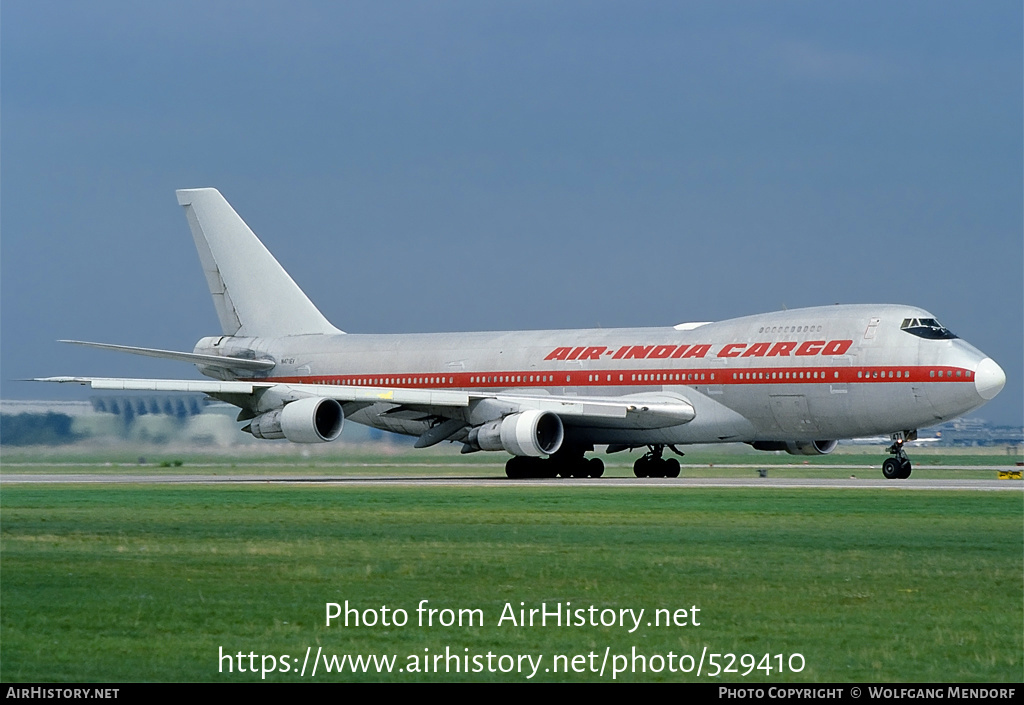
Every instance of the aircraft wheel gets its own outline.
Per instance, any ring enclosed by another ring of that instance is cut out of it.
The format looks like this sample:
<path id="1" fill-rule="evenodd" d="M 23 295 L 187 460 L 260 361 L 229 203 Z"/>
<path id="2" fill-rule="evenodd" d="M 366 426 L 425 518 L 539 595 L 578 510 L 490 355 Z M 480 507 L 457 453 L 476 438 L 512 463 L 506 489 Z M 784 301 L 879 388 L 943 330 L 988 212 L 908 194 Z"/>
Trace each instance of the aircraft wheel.
<path id="1" fill-rule="evenodd" d="M 578 478 L 586 478 L 591 476 L 592 468 L 591 461 L 583 456 L 581 456 L 571 461 L 572 472 L 572 476 Z"/>
<path id="2" fill-rule="evenodd" d="M 678 460 L 674 458 L 669 458 L 664 461 L 664 477 L 677 478 L 680 476 L 680 464 Z"/>
<path id="3" fill-rule="evenodd" d="M 581 459 L 567 458 L 563 457 L 555 461 L 557 464 L 557 476 L 564 478 L 568 478 L 585 477 L 585 472 L 581 475 Z"/>
<path id="4" fill-rule="evenodd" d="M 666 470 L 666 464 L 664 459 L 658 458 L 649 460 L 649 477 L 664 477 Z"/>
<path id="5" fill-rule="evenodd" d="M 511 479 L 521 479 L 529 476 L 528 458 L 520 456 L 514 456 L 506 462 L 505 470 L 507 477 Z"/>
<path id="6" fill-rule="evenodd" d="M 634 463 L 633 470 L 634 468 L 634 475 L 639 478 L 649 477 L 651 473 L 651 465 L 650 460 L 646 455 L 637 459 Z"/>
<path id="7" fill-rule="evenodd" d="M 589 469 L 589 476 L 593 478 L 599 478 L 603 476 L 605 468 L 603 461 L 599 458 L 592 458 L 588 461 Z"/>
<path id="8" fill-rule="evenodd" d="M 883 476 L 887 479 L 900 479 L 903 471 L 902 463 L 897 458 L 888 458 L 883 463 L 882 468 Z"/>
<path id="9" fill-rule="evenodd" d="M 912 466 L 909 460 L 902 460 L 900 471 L 897 479 L 906 479 L 910 477 L 912 469 Z"/>
<path id="10" fill-rule="evenodd" d="M 506 474 L 509 478 L 518 479 L 543 478 L 555 478 L 557 467 L 549 460 L 544 460 L 539 458 L 520 456 L 515 456 L 506 462 Z"/>
<path id="11" fill-rule="evenodd" d="M 524 465 L 528 470 L 526 477 L 533 478 L 552 478 L 556 477 L 556 470 L 551 462 L 540 458 L 526 457 Z"/>

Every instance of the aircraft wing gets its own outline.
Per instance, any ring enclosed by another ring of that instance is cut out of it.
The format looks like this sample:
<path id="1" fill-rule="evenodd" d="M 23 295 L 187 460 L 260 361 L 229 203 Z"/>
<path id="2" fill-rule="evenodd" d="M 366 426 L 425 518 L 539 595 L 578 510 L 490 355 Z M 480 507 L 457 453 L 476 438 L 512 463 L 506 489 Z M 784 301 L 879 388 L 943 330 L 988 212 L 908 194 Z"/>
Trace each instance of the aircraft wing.
<path id="1" fill-rule="evenodd" d="M 236 394 L 247 395 L 269 390 L 277 390 L 284 398 L 321 397 L 333 399 L 342 402 L 383 402 L 407 405 L 454 406 L 468 406 L 470 397 L 464 392 L 448 390 L 362 387 L 253 381 L 233 381 L 70 377 L 59 377 L 37 378 L 32 381 L 83 384 L 99 390 L 177 392 L 215 394 Z"/>
<path id="2" fill-rule="evenodd" d="M 300 398 L 326 397 L 342 403 L 383 403 L 445 415 L 444 408 L 473 408 L 472 416 L 486 421 L 527 410 L 548 411 L 557 414 L 568 425 L 586 425 L 610 428 L 660 428 L 689 422 L 695 415 L 692 405 L 680 396 L 664 394 L 635 395 L 611 398 L 562 396 L 539 394 L 521 394 L 513 391 L 495 392 L 470 392 L 459 390 L 388 387 L 365 387 L 275 382 L 112 378 L 60 376 L 34 379 L 34 381 L 57 383 L 76 383 L 100 390 L 202 393 L 212 395 L 248 395 L 272 393 L 267 403 L 255 405 L 260 407 L 279 406 Z"/>

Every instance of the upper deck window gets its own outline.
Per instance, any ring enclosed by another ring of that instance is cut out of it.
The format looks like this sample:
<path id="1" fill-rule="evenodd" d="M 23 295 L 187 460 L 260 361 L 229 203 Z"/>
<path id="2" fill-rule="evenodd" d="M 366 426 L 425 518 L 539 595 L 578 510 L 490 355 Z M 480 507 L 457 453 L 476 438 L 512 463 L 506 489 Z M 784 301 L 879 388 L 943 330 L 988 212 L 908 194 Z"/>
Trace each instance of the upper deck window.
<path id="1" fill-rule="evenodd" d="M 928 339 L 954 339 L 958 337 L 948 329 L 941 325 L 936 319 L 930 318 L 908 318 L 903 320 L 900 329 L 917 336 Z"/>

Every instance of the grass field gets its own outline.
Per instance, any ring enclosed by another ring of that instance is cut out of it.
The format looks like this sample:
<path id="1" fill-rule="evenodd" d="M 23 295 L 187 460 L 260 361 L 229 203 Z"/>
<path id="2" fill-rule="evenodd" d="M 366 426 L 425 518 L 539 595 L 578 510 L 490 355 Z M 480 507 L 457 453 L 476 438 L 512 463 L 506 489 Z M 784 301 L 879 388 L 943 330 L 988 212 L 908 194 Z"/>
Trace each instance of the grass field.
<path id="1" fill-rule="evenodd" d="M 287 653 L 288 673 L 268 672 L 266 680 L 312 680 L 297 674 L 306 653 L 395 655 L 394 673 L 325 673 L 322 663 L 315 680 L 523 681 L 531 671 L 501 673 L 503 654 L 540 658 L 534 680 L 611 681 L 615 655 L 631 657 L 616 681 L 1020 681 L 1024 675 L 1024 501 L 1018 492 L 744 490 L 494 486 L 484 488 L 5 485 L 2 490 L 0 678 L 4 681 L 252 681 Z M 645 609 L 641 626 L 536 626 L 497 625 L 505 605 L 552 609 L 568 602 L 575 608 Z M 325 626 L 325 604 L 347 601 L 361 610 L 404 609 L 410 618 L 406 626 Z M 416 608 L 422 599 L 432 608 L 479 610 L 484 624 L 420 627 Z M 461 656 L 480 656 L 480 673 L 421 672 L 397 671 L 446 651 Z M 646 626 L 656 609 L 690 609 L 701 609 L 685 626 Z M 735 654 L 737 671 L 717 674 L 706 657 L 699 678 L 695 667 L 702 654 Z M 558 654 L 584 668 L 600 665 L 607 651 L 606 672 L 549 672 Z M 763 666 L 768 653 L 774 670 L 748 670 L 747 653 Z M 238 673 L 239 659 L 218 659 L 241 652 L 246 673 Z"/>

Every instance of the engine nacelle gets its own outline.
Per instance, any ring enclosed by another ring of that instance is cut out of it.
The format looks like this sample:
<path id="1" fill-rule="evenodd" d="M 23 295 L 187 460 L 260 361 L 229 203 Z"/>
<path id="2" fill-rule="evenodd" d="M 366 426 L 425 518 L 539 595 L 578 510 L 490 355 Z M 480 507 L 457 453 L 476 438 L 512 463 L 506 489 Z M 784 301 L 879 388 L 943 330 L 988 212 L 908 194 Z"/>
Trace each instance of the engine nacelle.
<path id="1" fill-rule="evenodd" d="M 484 450 L 503 450 L 517 456 L 539 457 L 555 453 L 560 447 L 564 437 L 564 430 L 560 418 L 552 412 L 536 410 L 529 410 L 507 416 L 502 419 L 487 423 L 473 429 L 469 433 L 468 442 Z"/>
<path id="2" fill-rule="evenodd" d="M 799 442 L 787 441 L 759 441 L 751 444 L 755 450 L 772 451 L 784 450 L 788 453 L 794 455 L 823 455 L 831 453 L 838 445 L 838 440 L 820 440 L 816 441 L 803 441 Z"/>
<path id="3" fill-rule="evenodd" d="M 267 412 L 253 419 L 247 429 L 255 438 L 268 439 L 279 439 L 284 438 L 295 443 L 310 443 L 329 442 L 335 440 L 341 433 L 344 421 L 344 413 L 340 404 L 336 400 L 324 398 L 307 398 L 288 403 L 284 407 Z"/>
<path id="4" fill-rule="evenodd" d="M 807 442 L 793 442 L 787 443 L 787 453 L 794 455 L 823 455 L 831 453 L 838 445 L 838 440 L 818 440 Z"/>

